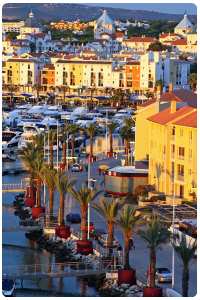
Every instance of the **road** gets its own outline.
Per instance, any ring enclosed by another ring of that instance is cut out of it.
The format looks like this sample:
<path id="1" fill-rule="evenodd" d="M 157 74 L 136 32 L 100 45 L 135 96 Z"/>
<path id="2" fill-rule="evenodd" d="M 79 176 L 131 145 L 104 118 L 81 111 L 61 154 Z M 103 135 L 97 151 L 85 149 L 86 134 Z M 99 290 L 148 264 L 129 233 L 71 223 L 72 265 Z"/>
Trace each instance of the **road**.
<path id="1" fill-rule="evenodd" d="M 147 269 L 149 261 L 149 253 L 144 241 L 136 234 L 133 236 L 135 249 L 130 252 L 130 260 L 131 266 L 135 268 L 137 272 L 141 274 L 143 278 Z M 171 244 L 165 244 L 157 253 L 157 267 L 168 267 L 171 271 L 172 267 L 172 248 Z M 189 292 L 189 296 L 196 296 L 197 278 L 197 263 L 196 259 L 191 262 L 190 267 Z M 107 164 L 112 167 L 119 165 L 120 161 L 115 159 L 109 160 L 105 159 L 105 160 L 98 161 L 93 164 L 91 170 L 91 177 L 95 178 L 97 181 L 99 183 L 103 181 L 103 176 L 99 176 L 98 171 L 98 165 L 103 164 Z M 182 286 L 182 266 L 181 262 L 175 253 L 175 289 L 181 294 Z M 91 219 L 94 223 L 96 228 L 107 228 L 104 219 L 93 209 L 91 209 Z M 81 173 L 72 173 L 77 179 L 76 187 L 80 186 L 80 183 L 87 181 L 87 172 L 83 172 Z M 122 245 L 123 243 L 123 238 L 119 228 L 115 228 L 115 235 Z M 72 212 L 79 212 L 79 207 L 77 203 L 73 201 L 72 204 Z M 171 284 L 162 284 L 166 287 L 171 287 Z M 102 189 L 104 187 L 101 185 Z"/>

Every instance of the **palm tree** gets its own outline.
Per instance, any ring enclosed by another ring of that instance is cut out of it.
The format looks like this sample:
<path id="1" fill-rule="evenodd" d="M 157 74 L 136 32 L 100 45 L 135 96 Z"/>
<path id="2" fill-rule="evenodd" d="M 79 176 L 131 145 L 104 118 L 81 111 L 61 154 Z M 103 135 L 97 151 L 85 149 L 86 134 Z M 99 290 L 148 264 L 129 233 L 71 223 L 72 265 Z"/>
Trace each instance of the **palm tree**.
<path id="1" fill-rule="evenodd" d="M 33 144 L 32 143 L 28 143 L 30 144 L 27 144 L 26 148 L 24 148 L 21 154 L 21 158 L 25 166 L 28 171 L 30 178 L 30 193 L 31 197 L 34 197 L 34 190 L 35 186 L 34 185 L 35 171 L 35 167 L 34 163 L 36 159 L 36 154 L 37 154 Z"/>
<path id="2" fill-rule="evenodd" d="M 42 172 L 44 165 L 44 160 L 43 153 L 39 151 L 36 151 L 36 157 L 34 161 L 34 171 L 36 182 L 37 191 L 36 192 L 36 207 L 40 207 L 41 205 L 41 187 L 43 179 L 43 172 Z"/>
<path id="3" fill-rule="evenodd" d="M 86 240 L 87 238 L 87 216 L 88 204 L 92 202 L 101 192 L 102 191 L 97 192 L 94 190 L 89 189 L 88 187 L 83 186 L 78 190 L 77 190 L 73 188 L 70 189 L 70 192 L 75 200 L 79 203 L 81 212 L 81 226 L 82 240 Z"/>
<path id="4" fill-rule="evenodd" d="M 50 167 L 53 169 L 54 168 L 53 155 L 54 152 L 53 151 L 54 142 L 56 141 L 57 135 L 56 131 L 51 129 L 48 134 L 49 134 L 49 146 L 50 162 Z"/>
<path id="5" fill-rule="evenodd" d="M 118 218 L 117 223 L 121 228 L 123 233 L 124 241 L 124 268 L 126 269 L 130 269 L 129 259 L 130 245 L 130 240 L 132 236 L 134 228 L 139 221 L 139 217 L 136 212 L 136 209 L 130 206 L 131 205 L 127 205 L 125 206 L 124 206 Z"/>
<path id="6" fill-rule="evenodd" d="M 112 123 L 108 124 L 109 135 L 110 145 L 110 157 L 114 156 L 113 155 L 113 133 L 114 131 L 117 127 L 118 126 L 117 123 L 113 122 L 110 122 Z"/>
<path id="7" fill-rule="evenodd" d="M 188 243 L 185 236 L 183 235 L 182 234 L 181 239 L 179 236 L 175 236 L 173 242 L 173 246 L 180 259 L 182 260 L 183 267 L 182 280 L 182 296 L 184 297 L 188 297 L 189 275 L 189 264 L 192 259 L 195 258 L 195 255 L 197 247 L 197 243 L 192 241 L 192 238 Z"/>
<path id="8" fill-rule="evenodd" d="M 58 171 L 55 176 L 54 178 L 55 180 L 55 184 L 60 196 L 59 214 L 58 221 L 60 225 L 64 224 L 64 201 L 66 193 L 71 190 L 72 186 L 74 183 L 73 181 L 69 179 L 65 173 Z"/>
<path id="9" fill-rule="evenodd" d="M 67 144 L 68 140 L 66 143 L 66 141 L 68 138 L 70 127 L 70 125 L 69 124 L 65 124 L 65 125 L 62 132 L 62 155 L 63 167 L 65 170 L 66 166 L 66 156 Z"/>
<path id="10" fill-rule="evenodd" d="M 73 124 L 69 125 L 70 140 L 71 144 L 71 156 L 74 157 L 75 155 L 75 136 L 78 132 L 80 128 L 79 126 L 75 124 Z"/>
<path id="11" fill-rule="evenodd" d="M 121 128 L 120 132 L 121 136 L 124 141 L 125 147 L 125 165 L 128 165 L 129 161 L 128 157 L 130 152 L 130 141 L 134 139 L 134 132 L 132 130 L 132 126 L 130 126 L 130 123 L 129 125 L 127 120 L 127 124 L 126 124 Z"/>
<path id="12" fill-rule="evenodd" d="M 111 249 L 113 244 L 114 232 L 114 225 L 116 221 L 116 217 L 120 206 L 116 199 L 112 199 L 112 200 L 108 202 L 106 199 L 101 199 L 100 203 L 98 204 L 94 204 L 93 206 L 105 219 L 107 223 L 108 237 L 107 246 L 110 251 Z"/>
<path id="13" fill-rule="evenodd" d="M 97 126 L 94 124 L 90 124 L 86 130 L 86 132 L 90 139 L 90 152 L 89 157 L 90 161 L 92 161 L 93 155 L 93 141 L 94 137 L 97 132 Z"/>
<path id="14" fill-rule="evenodd" d="M 53 216 L 53 212 L 54 200 L 54 194 L 56 187 L 55 181 L 55 177 L 57 173 L 58 172 L 54 169 L 52 169 L 48 166 L 46 164 L 43 168 L 42 172 L 43 174 L 43 180 L 46 185 L 47 185 L 49 197 L 49 210 L 50 220 Z"/>
<path id="15" fill-rule="evenodd" d="M 146 242 L 148 247 L 150 251 L 150 272 L 149 274 L 150 278 L 149 282 L 149 286 L 153 288 L 155 287 L 155 283 L 156 263 L 156 253 L 157 249 L 159 249 L 163 243 L 166 243 L 169 238 L 170 234 L 167 228 L 160 221 L 158 217 L 154 215 L 152 215 L 149 220 L 147 224 L 147 228 L 145 230 L 141 230 L 140 229 L 139 234 L 144 241 Z"/>

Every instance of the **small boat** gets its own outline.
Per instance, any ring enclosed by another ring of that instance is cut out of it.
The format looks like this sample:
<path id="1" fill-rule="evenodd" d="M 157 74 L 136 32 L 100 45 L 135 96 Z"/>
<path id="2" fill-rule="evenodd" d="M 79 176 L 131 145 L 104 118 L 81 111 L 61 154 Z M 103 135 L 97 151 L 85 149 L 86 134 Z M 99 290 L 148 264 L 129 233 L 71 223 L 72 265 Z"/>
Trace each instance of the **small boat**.
<path id="1" fill-rule="evenodd" d="M 11 279 L 3 279 L 2 282 L 2 292 L 4 296 L 12 296 L 14 294 L 15 286 L 15 281 Z"/>

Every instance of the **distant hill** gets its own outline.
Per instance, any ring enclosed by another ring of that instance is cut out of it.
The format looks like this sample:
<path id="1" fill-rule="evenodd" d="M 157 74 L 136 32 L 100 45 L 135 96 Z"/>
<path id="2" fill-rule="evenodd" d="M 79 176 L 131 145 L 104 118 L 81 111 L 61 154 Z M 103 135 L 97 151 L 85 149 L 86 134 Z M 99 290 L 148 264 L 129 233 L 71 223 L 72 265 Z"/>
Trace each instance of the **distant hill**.
<path id="1" fill-rule="evenodd" d="M 79 4 L 74 4 L 54 3 L 50 4 L 40 3 L 9 3 L 4 5 L 2 11 L 2 15 L 3 19 L 25 19 L 30 11 L 32 9 L 37 18 L 44 21 L 67 20 L 72 21 L 78 19 L 85 20 L 85 21 L 89 20 L 96 19 L 101 15 L 103 7 L 97 7 Z M 177 14 L 170 14 L 157 12 L 153 11 L 137 10 L 132 10 L 117 8 L 106 8 L 109 14 L 114 20 L 119 19 L 153 20 L 163 20 L 174 21 L 178 22 L 182 19 L 183 15 Z M 196 15 L 191 15 L 193 16 L 189 16 L 192 22 L 196 24 Z M 145 3 L 144 6 L 145 9 Z"/>

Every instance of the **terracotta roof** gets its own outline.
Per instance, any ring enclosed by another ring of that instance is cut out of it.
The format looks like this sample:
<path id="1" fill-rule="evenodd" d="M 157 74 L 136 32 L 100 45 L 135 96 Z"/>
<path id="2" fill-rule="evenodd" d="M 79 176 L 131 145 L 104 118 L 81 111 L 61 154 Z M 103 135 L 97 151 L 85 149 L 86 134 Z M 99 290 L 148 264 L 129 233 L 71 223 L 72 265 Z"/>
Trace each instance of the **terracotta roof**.
<path id="1" fill-rule="evenodd" d="M 126 41 L 131 42 L 143 42 L 152 43 L 156 41 L 156 38 L 152 37 L 132 37 L 130 38 Z"/>
<path id="2" fill-rule="evenodd" d="M 127 62 L 126 65 L 140 65 L 140 61 L 135 61 L 131 60 Z"/>
<path id="3" fill-rule="evenodd" d="M 9 59 L 6 61 L 11 62 L 24 62 L 28 63 L 33 62 L 38 62 L 36 60 L 32 59 L 26 59 L 20 58 L 12 59 L 13 58 Z"/>
<path id="4" fill-rule="evenodd" d="M 161 96 L 160 101 L 164 101 L 171 102 L 169 101 L 185 102 L 190 106 L 195 107 L 196 109 L 197 105 L 197 95 L 193 92 L 189 90 L 183 89 L 178 89 L 180 90 L 175 90 L 172 92 L 163 93 Z"/>
<path id="5" fill-rule="evenodd" d="M 47 64 L 42 68 L 45 69 L 50 69 L 55 70 L 55 68 L 53 64 Z"/>
<path id="6" fill-rule="evenodd" d="M 184 106 L 184 107 L 177 109 L 176 112 L 172 113 L 171 112 L 170 108 L 168 108 L 148 118 L 149 121 L 160 124 L 160 125 L 164 125 L 174 120 L 174 121 L 179 118 L 182 117 L 187 114 L 193 111 L 194 110 L 192 107 L 188 106 Z"/>
<path id="7" fill-rule="evenodd" d="M 177 34 L 173 33 L 162 33 L 161 35 L 160 33 L 160 38 L 164 38 L 168 37 L 173 36 L 173 37 L 178 36 Z"/>
<path id="8" fill-rule="evenodd" d="M 171 42 L 171 45 L 175 45 L 173 46 L 180 45 L 187 45 L 187 40 L 185 39 L 178 39 L 176 40 Z"/>
<path id="9" fill-rule="evenodd" d="M 197 111 L 195 111 L 190 114 L 174 122 L 173 123 L 173 124 L 182 126 L 191 127 L 197 128 Z"/>

